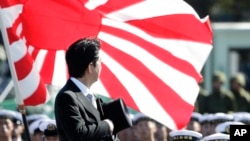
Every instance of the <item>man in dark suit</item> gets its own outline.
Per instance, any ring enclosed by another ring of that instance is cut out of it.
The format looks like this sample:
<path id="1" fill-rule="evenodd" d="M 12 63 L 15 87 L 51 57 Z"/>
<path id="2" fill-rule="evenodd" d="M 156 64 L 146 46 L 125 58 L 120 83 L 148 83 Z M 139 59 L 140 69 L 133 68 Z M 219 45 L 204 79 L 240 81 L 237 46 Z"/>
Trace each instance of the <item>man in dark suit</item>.
<path id="1" fill-rule="evenodd" d="M 98 80 L 100 74 L 101 68 L 101 61 L 99 57 L 99 51 L 101 46 L 100 42 L 97 38 L 93 37 L 85 37 L 87 38 L 80 39 L 73 43 L 68 49 L 66 53 L 66 60 L 68 67 L 70 78 L 62 89 L 61 89 L 56 97 L 55 104 L 55 117 L 58 130 L 59 136 L 60 141 L 94 141 L 119 140 L 113 135 L 114 126 L 113 122 L 109 119 L 102 120 L 99 112 L 96 107 L 96 101 L 92 99 L 96 97 L 93 94 L 90 90 L 91 85 Z"/>

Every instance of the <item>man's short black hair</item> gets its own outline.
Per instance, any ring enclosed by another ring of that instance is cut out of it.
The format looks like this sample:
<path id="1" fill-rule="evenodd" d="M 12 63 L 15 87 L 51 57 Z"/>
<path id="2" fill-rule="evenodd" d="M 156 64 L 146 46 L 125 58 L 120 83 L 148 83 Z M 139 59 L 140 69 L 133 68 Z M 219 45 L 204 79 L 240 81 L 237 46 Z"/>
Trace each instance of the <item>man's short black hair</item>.
<path id="1" fill-rule="evenodd" d="M 94 67 L 96 64 L 96 62 L 99 58 L 99 52 L 101 44 L 100 40 L 98 38 L 94 37 L 84 37 L 86 38 L 82 38 L 74 42 L 74 43 L 70 45 L 66 53 L 66 62 L 68 66 L 68 70 L 71 77 L 73 77 L 78 78 L 83 76 L 86 69 L 90 63 L 93 63 Z"/>

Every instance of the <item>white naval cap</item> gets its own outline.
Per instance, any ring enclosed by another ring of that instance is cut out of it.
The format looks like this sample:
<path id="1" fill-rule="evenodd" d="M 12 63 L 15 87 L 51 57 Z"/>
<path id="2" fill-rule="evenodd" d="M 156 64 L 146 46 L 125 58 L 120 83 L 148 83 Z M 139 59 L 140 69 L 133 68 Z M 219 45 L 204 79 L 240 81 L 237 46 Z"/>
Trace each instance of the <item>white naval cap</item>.
<path id="1" fill-rule="evenodd" d="M 212 134 L 203 138 L 203 141 L 229 141 L 230 139 L 230 135 L 221 133 L 216 133 Z"/>
<path id="2" fill-rule="evenodd" d="M 234 117 L 234 121 L 236 121 L 241 122 L 246 124 L 250 124 L 250 113 L 244 112 L 246 113 L 239 113 L 236 115 L 235 113 Z"/>
<path id="3" fill-rule="evenodd" d="M 222 113 L 215 113 L 213 117 L 211 118 L 211 122 L 216 124 L 228 121 L 233 121 L 234 120 L 234 116 L 230 114 Z"/>
<path id="4" fill-rule="evenodd" d="M 133 117 L 132 122 L 133 120 L 133 124 L 137 124 L 139 121 L 146 120 L 152 120 L 153 122 L 153 119 L 143 113 L 140 112 L 136 113 Z"/>
<path id="5" fill-rule="evenodd" d="M 47 115 L 43 114 L 30 114 L 32 115 L 27 115 L 26 120 L 27 118 L 28 123 L 31 123 L 41 118 L 44 118 L 49 119 L 49 117 Z"/>
<path id="6" fill-rule="evenodd" d="M 241 122 L 231 121 L 226 121 L 228 122 L 224 122 L 219 124 L 215 127 L 215 132 L 218 133 L 230 134 L 230 125 L 243 125 L 245 124 Z"/>
<path id="7" fill-rule="evenodd" d="M 199 121 L 201 124 L 210 123 L 212 118 L 213 118 L 214 114 L 204 114 L 200 117 Z"/>
<path id="8" fill-rule="evenodd" d="M 194 141 L 198 141 L 202 138 L 202 134 L 198 132 L 190 130 L 174 130 L 170 132 L 169 135 L 171 137 L 173 141 L 177 140 L 181 140 Z"/>
<path id="9" fill-rule="evenodd" d="M 49 120 L 45 120 L 40 123 L 39 128 L 43 133 L 46 137 L 49 136 L 53 136 L 58 135 L 56 123 L 57 122 L 53 119 Z"/>
<path id="10" fill-rule="evenodd" d="M 20 113 L 16 111 L 4 109 L 1 109 L 0 112 L 0 118 L 7 118 L 12 120 L 13 122 L 13 123 L 18 125 L 23 123 L 22 117 Z"/>
<path id="11" fill-rule="evenodd" d="M 197 112 L 193 112 L 191 116 L 191 119 L 189 120 L 194 120 L 199 122 L 202 116 L 203 115 Z"/>
<path id="12" fill-rule="evenodd" d="M 40 125 L 43 121 L 47 120 L 51 120 L 48 118 L 42 118 L 38 119 L 33 122 L 29 125 L 29 130 L 30 134 L 35 134 L 41 132 L 42 132 L 39 127 L 40 127 Z"/>

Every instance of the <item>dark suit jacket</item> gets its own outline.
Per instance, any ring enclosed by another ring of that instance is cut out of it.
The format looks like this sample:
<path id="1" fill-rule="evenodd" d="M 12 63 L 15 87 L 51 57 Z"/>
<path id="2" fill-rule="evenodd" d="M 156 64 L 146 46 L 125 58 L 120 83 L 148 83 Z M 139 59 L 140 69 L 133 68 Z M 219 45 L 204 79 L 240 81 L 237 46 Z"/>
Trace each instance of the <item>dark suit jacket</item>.
<path id="1" fill-rule="evenodd" d="M 77 86 L 69 79 L 64 87 L 61 89 L 56 97 L 55 104 L 55 117 L 57 125 L 60 141 L 95 141 L 108 140 L 112 140 L 111 138 L 109 126 L 107 122 L 101 120 L 99 111 L 93 106 L 83 94 Z"/>

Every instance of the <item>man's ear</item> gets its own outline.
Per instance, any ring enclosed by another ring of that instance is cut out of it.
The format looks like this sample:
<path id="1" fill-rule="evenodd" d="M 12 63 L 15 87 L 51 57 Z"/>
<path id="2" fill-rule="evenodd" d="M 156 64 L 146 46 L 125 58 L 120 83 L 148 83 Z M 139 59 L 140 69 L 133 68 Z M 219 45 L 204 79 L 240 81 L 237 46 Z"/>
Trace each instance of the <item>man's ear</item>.
<path id="1" fill-rule="evenodd" d="M 87 70 L 89 71 L 87 72 L 91 74 L 93 71 L 93 63 L 89 63 L 88 68 Z"/>

